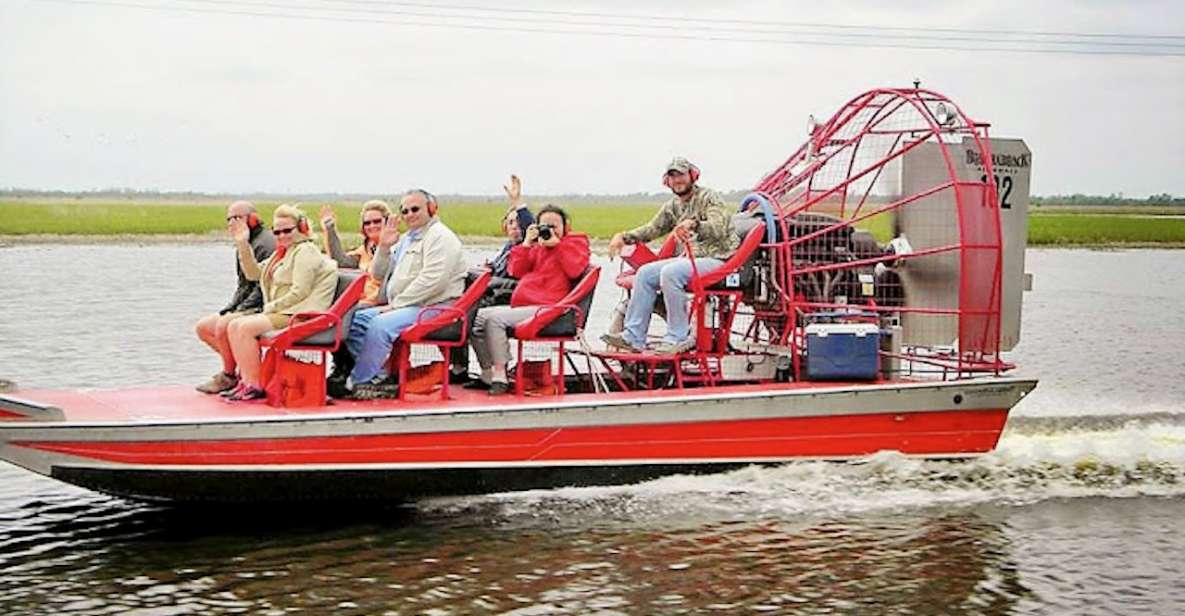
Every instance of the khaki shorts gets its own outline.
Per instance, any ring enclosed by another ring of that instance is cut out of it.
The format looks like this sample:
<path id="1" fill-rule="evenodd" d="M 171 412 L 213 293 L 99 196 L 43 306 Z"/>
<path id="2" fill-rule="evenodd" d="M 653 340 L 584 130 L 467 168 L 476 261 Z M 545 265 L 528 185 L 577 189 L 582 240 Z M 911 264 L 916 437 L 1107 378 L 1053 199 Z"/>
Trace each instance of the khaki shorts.
<path id="1" fill-rule="evenodd" d="M 273 329 L 282 329 L 288 326 L 291 316 L 289 315 L 278 313 L 267 313 L 263 315 L 267 317 L 272 325 Z"/>

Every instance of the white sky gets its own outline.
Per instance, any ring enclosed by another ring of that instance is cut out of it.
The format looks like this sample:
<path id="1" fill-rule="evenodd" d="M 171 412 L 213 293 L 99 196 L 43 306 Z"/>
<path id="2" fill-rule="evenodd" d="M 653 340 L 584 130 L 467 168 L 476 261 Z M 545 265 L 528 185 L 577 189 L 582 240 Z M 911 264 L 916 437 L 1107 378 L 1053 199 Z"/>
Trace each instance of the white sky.
<path id="1" fill-rule="evenodd" d="M 122 187 L 162 190 L 392 193 L 413 185 L 444 193 L 495 194 L 510 171 L 523 176 L 529 194 L 658 192 L 661 168 L 674 153 L 688 156 L 703 168 L 703 184 L 722 189 L 746 188 L 790 154 L 805 137 L 807 115 L 827 118 L 845 101 L 874 86 L 907 86 L 915 78 L 950 97 L 973 117 L 993 123 L 993 135 L 1023 137 L 1034 152 L 1033 193 L 1185 193 L 1185 57 L 1142 57 L 829 47 L 457 29 L 163 11 L 40 0 L 0 0 L 0 187 L 79 189 Z M 1177 1 L 993 2 L 902 2 L 890 9 L 877 2 L 658 2 L 653 0 L 548 3 L 517 0 L 499 6 L 571 11 L 863 25 L 1185 35 L 1185 3 Z M 179 0 L 116 0 L 133 4 L 179 6 Z M 263 0 L 284 6 L 313 0 Z M 1185 54 L 1185 37 L 1168 41 Z M 374 4 L 337 1 L 344 7 L 382 6 Z M 428 21 L 419 17 L 385 16 L 388 20 Z M 453 1 L 491 7 L 493 0 Z M 207 1 L 207 8 L 231 9 L 226 3 Z M 433 10 L 387 6 L 388 10 Z"/>

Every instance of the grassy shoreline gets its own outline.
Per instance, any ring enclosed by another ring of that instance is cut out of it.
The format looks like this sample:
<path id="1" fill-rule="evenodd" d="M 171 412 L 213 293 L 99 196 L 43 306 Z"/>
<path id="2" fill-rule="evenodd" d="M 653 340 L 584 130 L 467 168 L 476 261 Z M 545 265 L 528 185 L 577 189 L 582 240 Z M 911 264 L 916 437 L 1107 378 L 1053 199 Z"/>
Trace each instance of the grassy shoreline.
<path id="1" fill-rule="evenodd" d="M 10 199 L 0 201 L 0 243 L 159 243 L 224 241 L 225 204 L 212 202 L 129 202 L 87 200 L 65 201 Z M 1029 221 L 1029 246 L 1130 247 L 1185 247 L 1185 215 L 1172 208 L 1128 210 L 1120 207 L 1104 206 L 1066 211 L 1056 205 L 1031 209 Z M 575 227 L 596 240 L 607 240 L 613 233 L 642 224 L 655 213 L 658 203 L 606 199 L 566 203 Z M 504 203 L 494 200 L 446 202 L 440 213 L 446 224 L 473 243 L 496 243 Z M 345 241 L 356 241 L 352 223 L 359 218 L 360 202 L 333 204 Z M 268 219 L 278 202 L 258 202 L 262 217 Z M 321 204 L 305 204 L 302 209 L 314 218 Z M 878 236 L 887 233 L 887 229 L 872 229 Z M 536 207 L 548 199 L 540 199 L 533 202 Z"/>

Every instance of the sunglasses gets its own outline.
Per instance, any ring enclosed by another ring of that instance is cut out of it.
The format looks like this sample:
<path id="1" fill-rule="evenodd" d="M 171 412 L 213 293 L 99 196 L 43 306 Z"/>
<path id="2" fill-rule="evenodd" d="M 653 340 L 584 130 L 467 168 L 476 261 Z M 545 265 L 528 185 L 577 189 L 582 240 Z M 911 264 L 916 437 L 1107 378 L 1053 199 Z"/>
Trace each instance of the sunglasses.
<path id="1" fill-rule="evenodd" d="M 226 217 L 226 221 L 229 222 L 233 220 L 237 220 L 246 218 L 246 216 L 244 215 L 231 215 Z"/>
<path id="2" fill-rule="evenodd" d="M 296 227 L 289 227 L 287 228 L 273 228 L 273 234 L 277 236 L 291 234 L 296 230 Z"/>
<path id="3" fill-rule="evenodd" d="M 421 210 L 421 206 L 412 206 L 401 210 L 401 214 L 405 216 L 411 213 L 417 213 Z"/>
<path id="4" fill-rule="evenodd" d="M 363 220 L 363 226 L 383 225 L 385 219 L 379 218 L 377 219 Z"/>

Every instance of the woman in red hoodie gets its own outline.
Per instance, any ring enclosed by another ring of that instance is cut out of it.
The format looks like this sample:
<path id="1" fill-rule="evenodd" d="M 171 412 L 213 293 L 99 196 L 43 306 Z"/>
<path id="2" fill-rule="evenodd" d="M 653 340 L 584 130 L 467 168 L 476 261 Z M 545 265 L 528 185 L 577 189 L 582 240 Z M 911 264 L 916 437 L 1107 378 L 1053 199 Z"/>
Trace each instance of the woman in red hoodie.
<path id="1" fill-rule="evenodd" d="M 554 304 L 566 296 L 588 267 L 590 255 L 589 241 L 586 235 L 571 233 L 568 215 L 564 210 L 549 203 L 538 212 L 536 224 L 528 226 L 523 242 L 511 250 L 508 269 L 511 276 L 519 279 L 508 306 L 494 306 L 481 309 L 477 315 L 470 340 L 482 369 L 480 380 L 470 383 L 467 387 L 488 388 L 490 395 L 501 395 L 509 390 L 506 367 L 510 354 L 507 328 L 527 320 L 535 315 L 539 307 Z"/>

